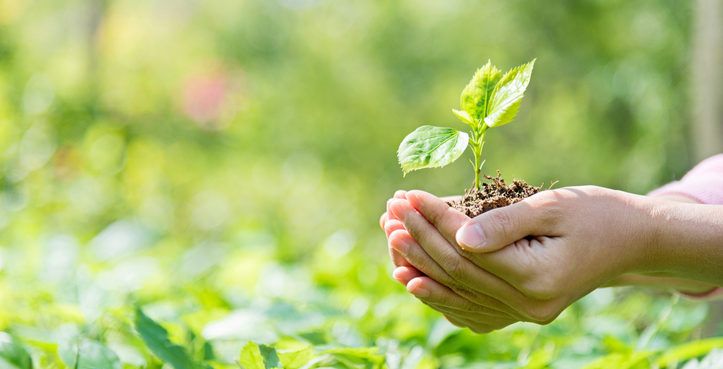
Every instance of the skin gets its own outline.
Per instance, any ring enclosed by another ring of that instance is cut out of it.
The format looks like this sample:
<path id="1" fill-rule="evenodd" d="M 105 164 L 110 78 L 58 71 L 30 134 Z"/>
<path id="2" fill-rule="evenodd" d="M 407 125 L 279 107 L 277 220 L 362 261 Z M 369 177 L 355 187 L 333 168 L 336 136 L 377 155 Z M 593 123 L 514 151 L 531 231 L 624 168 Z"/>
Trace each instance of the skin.
<path id="1" fill-rule="evenodd" d="M 443 314 L 453 324 L 484 334 L 521 320 L 544 324 L 551 322 L 570 304 L 597 288 L 620 285 L 662 286 L 693 293 L 703 293 L 723 283 L 723 206 L 701 205 L 686 197 L 651 198 L 593 186 L 584 186 L 545 191 L 516 204 L 490 211 L 472 219 L 451 208 L 441 199 L 421 191 L 397 191 L 379 221 L 387 236 L 390 255 L 395 266 L 394 277 L 421 301 Z M 464 234 L 480 229 L 484 240 L 481 248 Z"/>

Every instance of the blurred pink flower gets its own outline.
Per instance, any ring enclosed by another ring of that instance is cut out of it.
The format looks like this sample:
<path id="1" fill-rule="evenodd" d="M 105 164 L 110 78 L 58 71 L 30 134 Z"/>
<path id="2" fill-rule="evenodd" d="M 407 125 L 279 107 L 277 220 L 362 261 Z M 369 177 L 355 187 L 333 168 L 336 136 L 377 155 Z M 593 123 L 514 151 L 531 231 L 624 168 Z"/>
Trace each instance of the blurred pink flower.
<path id="1" fill-rule="evenodd" d="M 217 72 L 208 74 L 192 76 L 186 83 L 183 94 L 183 110 L 187 115 L 198 123 L 202 128 L 211 129 L 217 129 L 226 125 L 216 121 L 221 117 L 223 105 L 228 93 L 229 82 L 226 74 L 221 72 Z"/>

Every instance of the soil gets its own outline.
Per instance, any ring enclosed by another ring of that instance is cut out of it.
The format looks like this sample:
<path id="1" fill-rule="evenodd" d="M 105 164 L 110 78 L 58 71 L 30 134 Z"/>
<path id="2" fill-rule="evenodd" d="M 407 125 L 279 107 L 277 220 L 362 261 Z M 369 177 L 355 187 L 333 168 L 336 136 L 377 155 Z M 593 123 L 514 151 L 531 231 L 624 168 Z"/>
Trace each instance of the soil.
<path id="1" fill-rule="evenodd" d="M 460 200 L 448 201 L 449 205 L 470 217 L 474 217 L 487 211 L 516 203 L 543 190 L 541 186 L 532 186 L 526 183 L 524 180 L 516 179 L 508 186 L 502 178 L 498 170 L 496 177 L 484 175 L 488 182 L 483 182 L 480 189 L 473 187 L 467 190 L 464 195 Z"/>

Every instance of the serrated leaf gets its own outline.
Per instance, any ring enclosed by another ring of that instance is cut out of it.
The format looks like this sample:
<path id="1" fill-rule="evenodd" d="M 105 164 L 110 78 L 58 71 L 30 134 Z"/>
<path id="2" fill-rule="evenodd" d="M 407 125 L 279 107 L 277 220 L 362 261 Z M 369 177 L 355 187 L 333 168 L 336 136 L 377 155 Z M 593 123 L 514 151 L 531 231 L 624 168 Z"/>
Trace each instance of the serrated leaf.
<path id="1" fill-rule="evenodd" d="M 64 364 L 73 369 L 96 369 L 100 368 L 115 369 L 121 369 L 122 365 L 119 358 L 115 352 L 99 342 L 83 339 L 83 340 L 72 342 L 64 342 L 58 345 L 58 353 Z"/>
<path id="2" fill-rule="evenodd" d="M 497 127 L 510 122 L 515 116 L 519 108 L 520 102 L 529 83 L 534 66 L 535 60 L 512 69 L 505 74 L 499 81 L 492 92 L 484 119 L 485 124 L 490 127 Z"/>
<path id="3" fill-rule="evenodd" d="M 23 346 L 15 338 L 4 332 L 0 332 L 0 368 L 17 369 L 32 369 L 33 367 L 31 357 Z"/>
<path id="4" fill-rule="evenodd" d="M 405 175 L 411 171 L 425 168 L 440 167 L 447 165 L 457 159 L 464 151 L 469 141 L 469 137 L 466 133 L 450 128 L 425 125 L 420 127 L 405 137 L 398 149 L 398 159 Z"/>
<path id="5" fill-rule="evenodd" d="M 200 366 L 192 360 L 185 348 L 170 341 L 167 330 L 143 313 L 141 309 L 137 307 L 135 324 L 136 328 L 142 339 L 151 351 L 162 361 L 171 365 L 177 369 L 198 369 Z"/>
<path id="6" fill-rule="evenodd" d="M 498 82 L 502 77 L 501 71 L 498 69 L 489 61 L 482 68 L 478 69 L 462 92 L 460 98 L 460 107 L 475 121 L 481 121 L 485 116 L 490 99 L 494 89 Z"/>

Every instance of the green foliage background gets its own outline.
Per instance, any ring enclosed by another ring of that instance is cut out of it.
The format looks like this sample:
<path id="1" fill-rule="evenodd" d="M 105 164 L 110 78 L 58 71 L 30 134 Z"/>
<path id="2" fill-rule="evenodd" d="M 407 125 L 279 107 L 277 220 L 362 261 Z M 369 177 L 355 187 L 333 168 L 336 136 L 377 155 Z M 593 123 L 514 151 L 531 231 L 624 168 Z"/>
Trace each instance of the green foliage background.
<path id="1" fill-rule="evenodd" d="M 167 329 L 147 328 L 192 360 L 188 367 L 249 367 L 259 351 L 267 364 L 317 357 L 316 366 L 412 368 L 416 367 L 577 368 L 604 357 L 610 368 L 632 358 L 631 367 L 645 367 L 672 347 L 690 342 L 699 349 L 679 358 L 702 356 L 722 342 L 697 340 L 708 309 L 705 304 L 678 299 L 665 292 L 625 289 L 601 290 L 579 301 L 548 327 L 520 324 L 482 337 L 454 328 L 405 292 L 392 278 L 384 238 L 377 221 L 386 200 L 397 188 L 420 188 L 442 195 L 461 193 L 473 180 L 465 159 L 440 170 L 415 172 L 403 180 L 394 154 L 402 137 L 420 124 L 458 125 L 450 110 L 472 73 L 488 59 L 504 69 L 537 57 L 535 73 L 515 123 L 489 133 L 485 150 L 486 167 L 536 184 L 560 179 L 560 185 L 595 184 L 642 193 L 679 176 L 692 165 L 687 137 L 691 4 L 684 1 L 507 1 L 153 0 L 50 1 L 0 0 L 0 332 L 0 357 L 11 368 L 28 368 L 27 353 L 36 367 L 64 368 L 87 358 L 101 366 L 161 368 L 160 355 L 135 324 L 135 305 Z"/>

